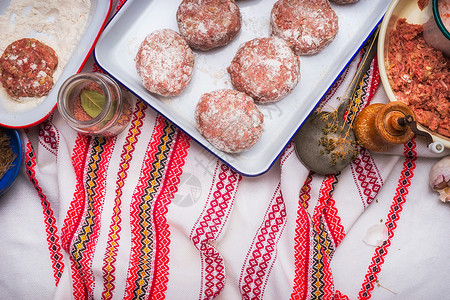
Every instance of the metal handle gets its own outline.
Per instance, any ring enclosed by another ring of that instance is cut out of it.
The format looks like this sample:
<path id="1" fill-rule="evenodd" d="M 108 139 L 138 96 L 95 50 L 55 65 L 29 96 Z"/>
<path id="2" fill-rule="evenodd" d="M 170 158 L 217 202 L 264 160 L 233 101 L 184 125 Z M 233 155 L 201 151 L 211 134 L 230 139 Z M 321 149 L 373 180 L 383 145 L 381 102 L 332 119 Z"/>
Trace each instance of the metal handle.
<path id="1" fill-rule="evenodd" d="M 411 115 L 408 115 L 398 120 L 399 125 L 403 126 L 408 125 L 406 126 L 410 126 L 411 130 L 417 135 L 425 137 L 425 138 L 427 142 L 427 146 L 430 151 L 438 154 L 443 152 L 444 150 L 444 146 L 441 142 L 433 141 L 432 137 L 428 132 L 422 131 L 417 128 L 417 123 Z"/>

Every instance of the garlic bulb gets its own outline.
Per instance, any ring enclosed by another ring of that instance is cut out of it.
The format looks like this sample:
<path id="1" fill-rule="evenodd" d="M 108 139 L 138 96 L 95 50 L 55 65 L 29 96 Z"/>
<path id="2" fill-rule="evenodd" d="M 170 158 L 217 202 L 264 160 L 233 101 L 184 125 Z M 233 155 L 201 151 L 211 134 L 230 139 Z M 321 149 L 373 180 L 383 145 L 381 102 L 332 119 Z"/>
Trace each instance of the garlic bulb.
<path id="1" fill-rule="evenodd" d="M 429 183 L 432 189 L 440 193 L 439 199 L 444 202 L 450 202 L 450 155 L 442 159 L 433 165 L 430 171 L 429 178 Z"/>

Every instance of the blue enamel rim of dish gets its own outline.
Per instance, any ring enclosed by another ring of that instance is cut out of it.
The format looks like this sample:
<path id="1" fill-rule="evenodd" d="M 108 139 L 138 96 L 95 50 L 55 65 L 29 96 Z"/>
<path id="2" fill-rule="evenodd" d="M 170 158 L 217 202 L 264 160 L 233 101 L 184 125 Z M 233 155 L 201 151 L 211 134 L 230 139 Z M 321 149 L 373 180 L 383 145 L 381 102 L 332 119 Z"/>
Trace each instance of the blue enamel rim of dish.
<path id="1" fill-rule="evenodd" d="M 8 129 L 10 128 L 4 128 L 5 132 L 10 138 L 10 144 L 13 151 L 16 155 L 16 157 L 13 162 L 13 166 L 6 172 L 0 181 L 0 195 L 6 193 L 13 184 L 17 177 L 21 167 L 23 156 L 23 150 L 21 138 L 18 130 Z"/>

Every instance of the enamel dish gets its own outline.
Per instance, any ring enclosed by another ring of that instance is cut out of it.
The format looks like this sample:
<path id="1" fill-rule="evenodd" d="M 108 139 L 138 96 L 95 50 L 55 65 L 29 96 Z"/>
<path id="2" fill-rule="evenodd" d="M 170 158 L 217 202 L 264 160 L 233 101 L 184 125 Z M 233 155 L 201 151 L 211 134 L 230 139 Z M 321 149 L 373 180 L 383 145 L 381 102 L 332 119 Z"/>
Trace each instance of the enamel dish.
<path id="1" fill-rule="evenodd" d="M 81 70 L 93 49 L 94 45 L 106 23 L 108 17 L 112 6 L 112 0 L 108 1 L 104 0 L 91 0 L 91 7 L 84 32 L 75 48 L 73 50 L 69 60 L 63 69 L 61 74 L 50 92 L 39 105 L 23 109 L 13 109 L 14 105 L 9 105 L 12 99 L 4 99 L 5 95 L 0 95 L 0 126 L 11 128 L 24 128 L 36 125 L 43 121 L 55 110 L 57 102 L 57 96 L 59 89 L 62 84 L 68 77 Z M 0 1 L 0 12 L 6 12 L 11 1 Z M 34 34 L 31 32 L 29 38 Z M 17 39 L 24 38 L 19 36 Z"/>
<path id="2" fill-rule="evenodd" d="M 11 129 L 5 128 L 5 132 L 8 137 L 9 135 L 10 141 L 10 146 L 13 152 L 16 156 L 10 168 L 6 172 L 0 180 L 0 195 L 2 195 L 8 191 L 11 187 L 15 181 L 17 177 L 21 167 L 23 158 L 23 151 L 22 140 L 18 131 L 18 130 Z"/>
<path id="3" fill-rule="evenodd" d="M 399 18 L 406 18 L 409 24 L 423 24 L 424 21 L 419 8 L 417 4 L 417 0 L 393 0 L 387 11 L 384 19 L 380 27 L 380 29 L 377 52 L 378 61 L 383 63 L 379 63 L 379 68 L 381 80 L 384 88 L 390 101 L 397 101 L 396 97 L 390 86 L 386 70 L 388 52 L 387 52 L 389 36 L 394 28 L 396 23 Z M 445 147 L 450 149 L 450 138 L 444 136 L 431 131 L 425 127 L 418 124 L 418 128 L 422 131 L 425 131 L 431 134 L 434 142 L 441 142 Z"/>
<path id="4" fill-rule="evenodd" d="M 381 20 L 391 0 L 361 0 L 357 3 L 346 5 L 331 4 L 339 19 L 339 33 L 333 42 L 321 52 L 315 55 L 301 57 L 301 78 L 299 83 L 290 95 L 276 103 L 258 106 L 264 115 L 263 134 L 260 140 L 250 149 L 238 154 L 230 154 L 219 151 L 207 142 L 196 130 L 194 116 L 195 106 L 203 93 L 224 88 L 232 88 L 227 69 L 240 44 L 256 37 L 270 36 L 270 12 L 276 0 L 252 1 L 237 1 L 242 17 L 242 27 L 240 32 L 231 43 L 223 47 L 206 52 L 195 51 L 195 61 L 193 77 L 188 87 L 178 96 L 169 98 L 161 97 L 146 91 L 135 69 L 135 57 L 140 44 L 148 34 L 158 29 L 168 28 L 177 31 L 176 12 L 180 1 L 154 0 L 142 1 L 128 0 L 114 17 L 105 29 L 94 50 L 94 57 L 101 68 L 130 90 L 141 99 L 180 128 L 209 151 L 214 154 L 235 170 L 244 175 L 255 176 L 266 172 L 279 156 L 303 122 L 364 43 Z"/>

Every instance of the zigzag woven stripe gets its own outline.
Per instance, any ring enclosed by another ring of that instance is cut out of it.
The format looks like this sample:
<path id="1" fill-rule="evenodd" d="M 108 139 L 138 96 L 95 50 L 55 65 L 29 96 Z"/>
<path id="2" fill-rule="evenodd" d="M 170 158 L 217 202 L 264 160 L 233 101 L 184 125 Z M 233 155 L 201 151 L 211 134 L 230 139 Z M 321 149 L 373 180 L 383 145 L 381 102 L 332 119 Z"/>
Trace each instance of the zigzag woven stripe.
<path id="1" fill-rule="evenodd" d="M 169 269 L 169 253 L 170 235 L 169 226 L 167 222 L 166 215 L 168 211 L 168 207 L 178 190 L 178 187 L 181 181 L 182 169 L 185 163 L 189 147 L 189 138 L 179 130 L 177 130 L 177 137 L 168 166 L 169 171 L 164 179 L 162 191 L 156 202 L 155 209 L 153 215 L 156 220 L 156 224 L 157 250 L 155 260 L 158 267 L 154 273 L 151 299 L 164 299 L 167 288 Z"/>
<path id="2" fill-rule="evenodd" d="M 78 134 L 73 151 L 72 158 L 72 162 L 75 172 L 76 178 L 76 185 L 75 192 L 66 216 L 63 223 L 61 239 L 62 239 L 62 248 L 68 252 L 69 252 L 70 244 L 76 229 L 79 225 L 83 214 L 84 205 L 85 201 L 84 184 L 82 176 L 84 167 L 86 163 L 87 155 L 89 148 L 90 140 L 90 136 L 86 135 Z"/>
<path id="3" fill-rule="evenodd" d="M 211 299 L 219 295 L 225 285 L 225 264 L 221 255 L 214 246 L 210 244 L 218 239 L 228 219 L 234 203 L 234 199 L 241 176 L 234 172 L 227 166 L 217 161 L 217 163 L 214 174 L 213 184 L 203 211 L 197 220 L 191 232 L 190 237 L 192 241 L 200 253 L 202 264 L 202 281 L 199 299 Z"/>
<path id="4" fill-rule="evenodd" d="M 107 140 L 102 137 L 98 137 L 93 139 L 84 178 L 84 187 L 86 195 L 85 213 L 75 236 L 74 241 L 70 248 L 70 253 L 80 273 L 81 283 L 75 283 L 74 287 L 86 286 L 78 291 L 74 289 L 74 295 L 82 293 L 86 290 L 88 291 L 88 296 L 92 298 L 94 283 L 94 276 L 91 269 L 93 255 L 97 242 L 100 229 L 101 220 L 100 219 L 105 196 L 106 188 L 105 184 L 106 180 L 106 175 L 111 155 L 115 145 L 115 139 L 109 139 Z"/>
<path id="5" fill-rule="evenodd" d="M 139 182 L 133 195 L 130 214 L 131 236 L 132 234 L 131 243 L 132 243 L 125 296 L 126 299 L 144 299 L 149 282 L 154 268 L 153 264 L 154 244 L 154 225 L 151 217 L 154 206 L 155 195 L 159 189 L 161 176 L 159 167 L 159 162 L 157 154 L 158 146 L 161 143 L 165 124 L 163 117 L 158 117 L 154 127 L 151 140 L 148 145 L 144 162 L 140 177 Z"/>
<path id="6" fill-rule="evenodd" d="M 50 253 L 50 257 L 54 274 L 55 284 L 57 286 L 62 275 L 64 267 L 63 258 L 57 229 L 54 214 L 49 201 L 43 192 L 36 177 L 35 169 L 36 167 L 36 158 L 34 149 L 29 138 L 26 142 L 25 160 L 26 172 L 30 181 L 36 190 L 41 200 L 41 204 L 43 208 L 44 219 L 47 236 L 47 241 Z"/>
<path id="7" fill-rule="evenodd" d="M 387 219 L 385 223 L 388 231 L 388 239 L 380 246 L 376 248 L 375 253 L 373 257 L 361 289 L 359 293 L 359 299 L 370 299 L 372 290 L 373 290 L 382 266 L 384 262 L 384 257 L 387 255 L 392 239 L 403 209 L 409 190 L 416 166 L 417 153 L 416 152 L 416 144 L 414 140 L 412 140 L 405 144 L 405 149 L 404 151 L 405 159 L 394 198 L 393 199 Z"/>
<path id="8" fill-rule="evenodd" d="M 88 291 L 81 274 L 76 261 L 72 258 L 74 257 L 70 256 L 71 277 L 72 283 L 72 290 L 73 288 L 72 297 L 74 299 L 88 299 Z"/>
<path id="9" fill-rule="evenodd" d="M 311 295 L 313 299 L 329 299 L 333 294 L 334 287 L 331 276 L 329 261 L 333 254 L 336 246 L 333 239 L 328 232 L 326 216 L 328 207 L 332 198 L 332 194 L 339 178 L 340 174 L 336 175 L 330 175 L 325 178 L 320 189 L 319 200 L 314 212 L 312 219 L 314 225 L 312 239 L 313 250 L 312 261 L 312 273 L 310 287 L 311 285 Z"/>
<path id="10" fill-rule="evenodd" d="M 312 174 L 310 172 L 303 185 L 300 191 L 298 208 L 297 212 L 296 225 L 294 239 L 295 244 L 294 251 L 294 258 L 295 274 L 293 284 L 293 289 L 290 300 L 306 300 L 306 296 L 309 288 L 307 279 L 309 276 L 309 265 L 310 259 L 309 255 L 310 251 L 310 237 L 312 233 L 311 229 L 312 225 L 311 219 L 307 211 L 308 206 L 308 202 L 311 198 L 311 190 Z"/>
<path id="11" fill-rule="evenodd" d="M 149 299 L 165 299 L 165 293 L 167 289 L 169 270 L 169 256 L 170 234 L 169 227 L 166 216 L 171 199 L 170 197 L 159 196 L 155 200 L 152 215 L 154 226 L 154 240 L 156 243 L 154 258 L 154 265 L 159 267 L 153 269 L 153 275 L 152 282 L 149 294 Z M 170 146 L 174 141 L 173 139 L 176 138 L 178 130 L 173 124 L 164 119 L 165 124 L 164 133 L 169 136 L 163 140 L 168 144 L 157 147 L 164 153 L 165 157 L 161 162 L 165 162 L 166 166 L 172 158 L 169 156 L 171 155 L 170 151 L 173 151 Z M 167 179 L 167 175 L 162 174 L 161 183 L 163 186 Z"/>
<path id="12" fill-rule="evenodd" d="M 369 81 L 369 85 L 367 98 L 365 102 L 365 106 L 367 106 L 371 101 L 372 100 L 375 93 L 378 88 L 381 79 L 380 78 L 380 74 L 379 70 L 377 57 L 375 57 L 372 62 L 370 71 L 371 76 Z"/>
<path id="13" fill-rule="evenodd" d="M 310 286 L 311 288 L 311 299 L 331 299 L 333 296 L 334 287 L 329 263 L 330 251 L 330 240 L 327 236 L 327 233 L 322 223 L 318 227 L 313 225 L 312 242 L 312 269 Z"/>
<path id="14" fill-rule="evenodd" d="M 375 198 L 383 183 L 382 178 L 372 157 L 368 151 L 361 148 L 357 157 L 352 161 L 350 165 L 361 199 L 364 208 L 366 208 Z M 349 111 L 347 117 L 347 121 L 353 121 L 359 111 L 369 105 L 379 85 L 380 79 L 377 60 L 376 57 L 372 62 L 369 69 L 366 73 L 357 92 L 356 100 L 357 104 L 354 109 Z"/>
<path id="15" fill-rule="evenodd" d="M 378 87 L 380 80 L 378 66 L 376 58 L 371 62 L 369 69 L 364 75 L 362 80 L 359 84 L 359 88 L 356 90 L 352 100 L 353 104 L 346 113 L 345 117 L 348 124 L 353 124 L 356 117 L 359 112 L 370 103 Z"/>
<path id="16" fill-rule="evenodd" d="M 336 185 L 337 185 L 340 175 L 340 174 L 335 175 L 330 175 L 325 178 L 322 183 L 322 186 L 319 193 L 319 198 L 318 203 L 315 209 L 313 217 L 313 223 L 315 227 L 319 228 L 325 224 L 329 228 L 329 223 L 327 222 L 334 223 L 333 226 L 334 231 L 330 232 L 333 239 L 329 241 L 331 242 L 326 244 L 326 250 L 327 254 L 332 255 L 336 246 L 334 241 L 341 241 L 338 239 L 342 239 L 343 229 L 342 225 L 340 223 L 340 219 L 334 206 L 335 202 L 332 198 L 332 194 Z M 327 236 L 327 242 L 328 240 L 328 233 Z M 335 234 L 336 238 L 333 238 Z"/>
<path id="17" fill-rule="evenodd" d="M 324 210 L 324 216 L 325 224 L 328 228 L 327 232 L 328 231 L 333 240 L 335 249 L 342 241 L 345 236 L 344 228 L 341 222 L 341 218 L 339 217 L 338 212 L 335 201 L 332 196 L 328 200 L 328 204 Z"/>
<path id="18" fill-rule="evenodd" d="M 280 188 L 280 184 L 278 184 L 267 210 L 262 223 L 258 231 L 246 256 L 245 263 L 242 268 L 239 283 L 241 294 L 243 299 L 262 299 L 266 285 L 277 254 L 277 243 L 283 231 L 286 224 L 286 214 L 285 205 Z"/>
<path id="19" fill-rule="evenodd" d="M 131 211 L 132 241 L 126 291 L 126 298 L 141 299 L 145 298 L 149 284 L 153 280 L 156 240 L 155 235 L 155 221 L 153 217 L 153 213 L 158 196 L 163 189 L 163 183 L 164 175 L 168 167 L 170 152 L 176 143 L 173 138 L 176 134 L 175 128 L 162 117 L 158 115 L 150 143 L 148 145 L 146 157 L 137 188 L 133 196 L 133 201 Z M 174 181 L 179 176 L 172 173 Z M 185 163 L 179 162 L 182 166 Z M 181 149 L 179 153 L 184 153 Z"/>
<path id="20" fill-rule="evenodd" d="M 120 235 L 122 218 L 121 217 L 121 207 L 122 203 L 121 199 L 123 187 L 128 176 L 129 164 L 133 158 L 136 143 L 138 142 L 141 132 L 145 115 L 144 111 L 146 107 L 143 103 L 139 101 L 136 106 L 128 133 L 123 146 L 121 156 L 119 170 L 117 176 L 115 196 L 113 211 L 106 249 L 102 267 L 104 284 L 104 288 L 102 294 L 102 299 L 111 299 L 113 295 L 115 287 L 114 283 L 116 266 L 115 265 L 117 258 L 116 258 L 119 247 Z"/>

